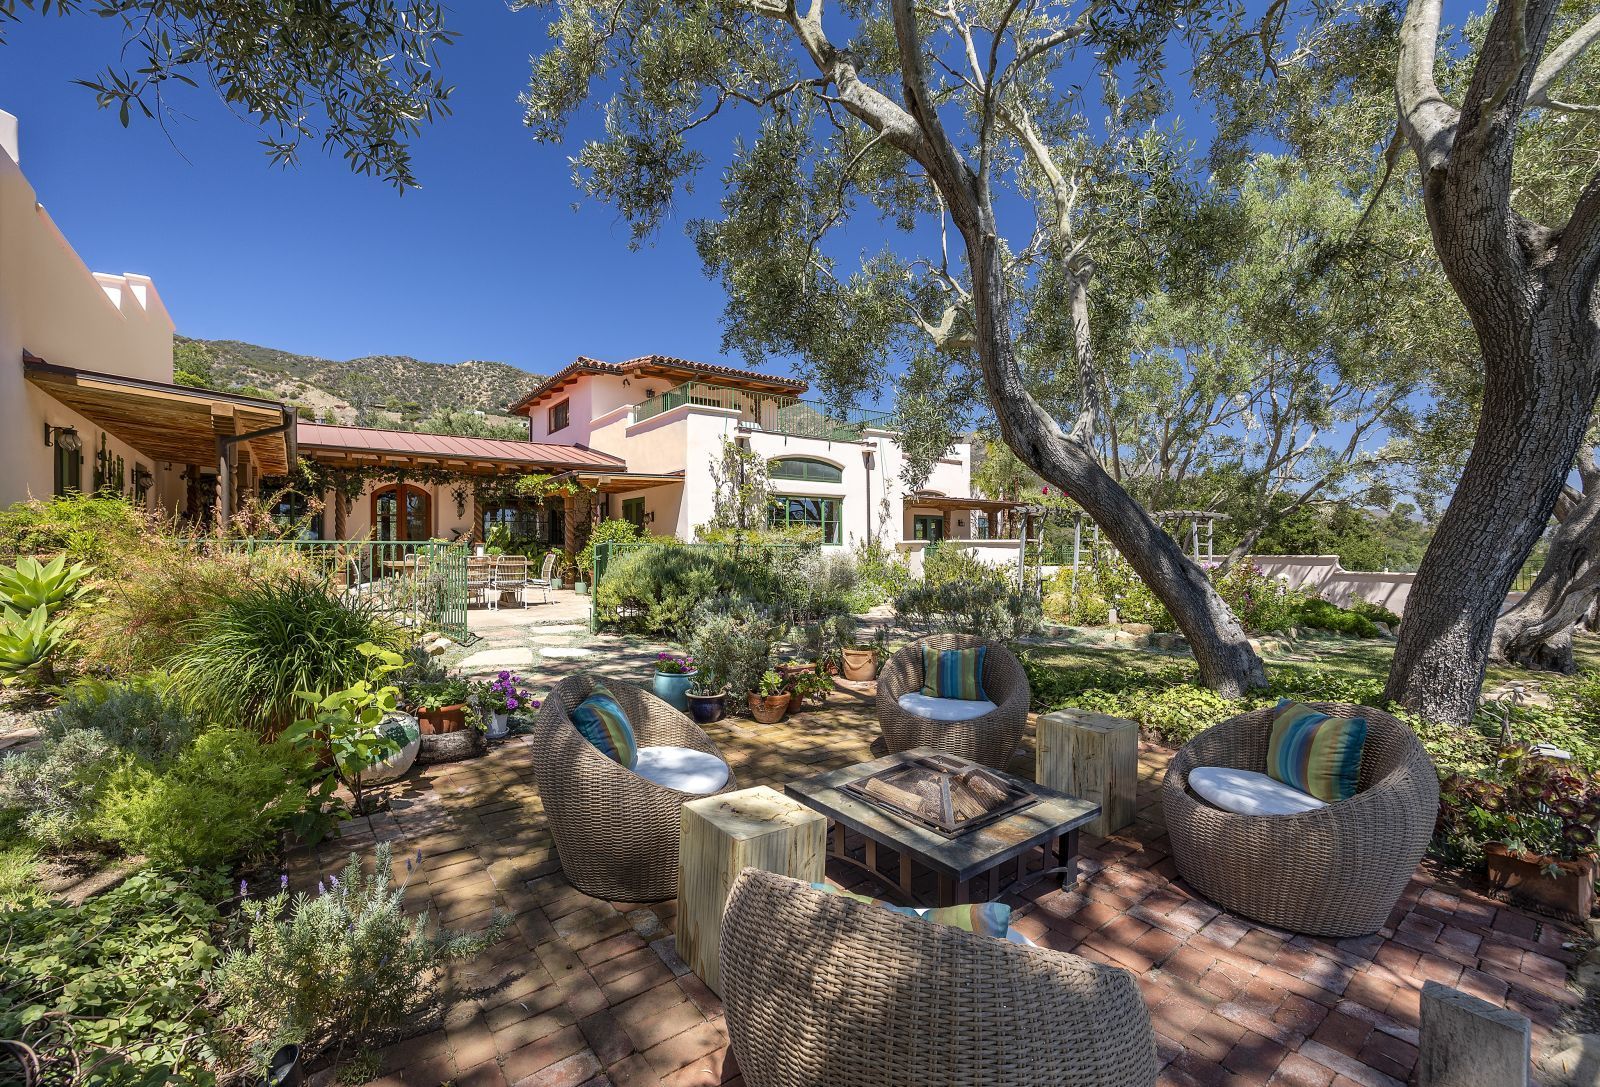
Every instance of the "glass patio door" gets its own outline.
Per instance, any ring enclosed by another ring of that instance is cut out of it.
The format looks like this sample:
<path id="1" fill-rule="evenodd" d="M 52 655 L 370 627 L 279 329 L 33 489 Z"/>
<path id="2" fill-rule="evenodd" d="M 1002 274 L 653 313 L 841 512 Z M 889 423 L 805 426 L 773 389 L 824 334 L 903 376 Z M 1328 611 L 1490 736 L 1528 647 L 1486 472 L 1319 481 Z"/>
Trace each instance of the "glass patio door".
<path id="1" fill-rule="evenodd" d="M 429 495 L 420 488 L 409 485 L 393 485 L 375 492 L 373 499 L 373 522 L 376 539 L 383 541 L 426 541 L 432 536 Z"/>

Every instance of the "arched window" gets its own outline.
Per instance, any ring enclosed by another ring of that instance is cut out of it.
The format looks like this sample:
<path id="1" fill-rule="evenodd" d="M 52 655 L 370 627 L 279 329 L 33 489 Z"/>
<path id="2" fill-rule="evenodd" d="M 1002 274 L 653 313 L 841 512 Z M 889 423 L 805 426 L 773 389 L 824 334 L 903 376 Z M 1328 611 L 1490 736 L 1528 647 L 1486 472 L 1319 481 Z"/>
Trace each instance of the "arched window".
<path id="1" fill-rule="evenodd" d="M 842 469 L 830 463 L 812 458 L 791 457 L 772 460 L 768 467 L 769 479 L 796 480 L 823 483 L 842 483 Z"/>
<path id="2" fill-rule="evenodd" d="M 372 520 L 375 538 L 382 541 L 427 541 L 432 535 L 431 503 L 429 494 L 418 486 L 407 484 L 391 484 L 375 491 L 372 496 Z"/>

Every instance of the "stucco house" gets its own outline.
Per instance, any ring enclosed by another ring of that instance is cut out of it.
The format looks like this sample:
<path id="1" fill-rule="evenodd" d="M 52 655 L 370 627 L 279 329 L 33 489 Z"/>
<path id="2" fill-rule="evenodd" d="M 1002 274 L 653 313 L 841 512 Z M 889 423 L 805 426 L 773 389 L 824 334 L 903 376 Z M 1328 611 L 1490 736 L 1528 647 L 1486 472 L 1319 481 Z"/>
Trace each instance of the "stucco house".
<path id="1" fill-rule="evenodd" d="M 298 420 L 292 407 L 276 401 L 180 386 L 173 382 L 173 321 L 149 276 L 90 272 L 51 220 L 21 170 L 16 118 L 0 112 L 0 361 L 0 504 L 70 492 L 113 491 L 200 522 L 233 512 L 244 495 L 280 494 L 297 460 L 313 463 L 325 487 L 311 532 L 329 540 L 482 540 L 499 524 L 521 541 L 575 551 L 593 524 L 606 518 L 627 519 L 651 533 L 689 539 L 713 514 L 712 466 L 727 439 L 743 445 L 768 463 L 772 523 L 815 527 L 826 547 L 847 548 L 869 539 L 916 554 L 928 542 L 959 538 L 1000 560 L 1016 543 L 1001 539 L 1006 505 L 971 497 L 971 446 L 960 442 L 938 461 L 923 488 L 909 492 L 901 482 L 902 447 L 880 413 L 862 411 L 843 418 L 804 398 L 805 382 L 727 366 L 653 354 L 615 363 L 581 357 L 533 387 L 509 409 L 528 418 L 528 440 L 514 441 L 319 424 Z M 283 496 L 285 516 L 305 511 L 304 496 Z M 532 495 L 512 485 L 531 477 L 543 483 Z"/>

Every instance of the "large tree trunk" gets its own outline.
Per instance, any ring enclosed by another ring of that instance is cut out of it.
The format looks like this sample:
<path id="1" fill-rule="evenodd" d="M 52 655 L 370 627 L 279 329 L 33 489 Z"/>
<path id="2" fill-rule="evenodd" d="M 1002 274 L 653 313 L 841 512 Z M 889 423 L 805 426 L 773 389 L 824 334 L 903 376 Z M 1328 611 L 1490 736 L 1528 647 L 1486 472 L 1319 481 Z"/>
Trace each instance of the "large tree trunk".
<path id="1" fill-rule="evenodd" d="M 1266 685 L 1265 670 L 1243 629 L 1202 570 L 1101 465 L 1087 441 L 1092 426 L 1082 416 L 1069 437 L 1029 393 L 1013 351 L 1009 289 L 1001 240 L 986 180 L 970 168 L 944 129 L 928 90 L 923 49 L 911 0 L 894 0 L 894 20 L 908 110 L 921 133 L 914 152 L 943 197 L 964 242 L 972 275 L 972 302 L 975 346 L 988 398 L 995 411 L 1003 439 L 1024 463 L 1083 507 L 1168 610 L 1189 641 L 1205 685 L 1231 698 Z M 1082 368 L 1090 349 L 1086 316 L 1086 293 L 1079 289 L 1073 302 L 1077 360 Z M 1093 386 L 1084 383 L 1085 413 L 1092 412 Z"/>
<path id="2" fill-rule="evenodd" d="M 1465 724 L 1474 711 L 1489 656 L 1492 634 L 1506 592 L 1551 515 L 1591 416 L 1600 370 L 1600 174 L 1580 194 L 1567 225 L 1555 231 L 1524 219 L 1512 206 L 1512 166 L 1517 126 L 1533 85 L 1542 90 L 1571 56 L 1561 47 L 1541 66 L 1559 0 L 1500 3 L 1493 15 L 1459 111 L 1444 100 L 1433 78 L 1442 0 L 1410 0 L 1402 29 L 1396 88 L 1402 127 L 1422 170 L 1424 200 L 1435 249 L 1474 326 L 1484 357 L 1485 389 L 1478 429 L 1463 475 L 1422 562 L 1401 627 L 1385 695 L 1430 719 Z"/>
<path id="3" fill-rule="evenodd" d="M 1552 536 L 1550 550 L 1542 569 L 1522 598 L 1503 612 L 1495 626 L 1491 646 L 1491 657 L 1528 668 L 1569 673 L 1575 670 L 1572 642 L 1573 629 L 1593 609 L 1600 591 L 1600 505 L 1600 471 L 1591 452 L 1579 458 L 1578 469 L 1583 481 L 1582 494 L 1567 493 L 1557 504 L 1558 527 Z"/>

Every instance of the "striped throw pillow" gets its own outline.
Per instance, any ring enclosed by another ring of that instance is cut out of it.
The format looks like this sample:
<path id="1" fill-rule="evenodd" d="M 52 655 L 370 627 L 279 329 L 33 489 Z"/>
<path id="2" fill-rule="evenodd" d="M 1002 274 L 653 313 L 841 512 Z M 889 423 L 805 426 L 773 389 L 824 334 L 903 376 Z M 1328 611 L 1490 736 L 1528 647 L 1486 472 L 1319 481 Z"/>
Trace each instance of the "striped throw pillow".
<path id="1" fill-rule="evenodd" d="M 922 909 L 900 905 L 841 889 L 826 883 L 811 883 L 813 889 L 847 898 L 917 919 L 999 939 L 1005 939 L 1008 935 L 1011 906 L 998 902 L 965 904 L 931 909 Z"/>
<path id="2" fill-rule="evenodd" d="M 601 752 L 631 770 L 637 763 L 637 740 L 627 716 L 613 694 L 604 685 L 596 684 L 590 696 L 570 712 L 569 716 L 576 729 Z"/>
<path id="3" fill-rule="evenodd" d="M 982 685 L 982 677 L 986 647 L 975 647 L 957 650 L 939 650 L 929 646 L 922 646 L 924 681 L 921 693 L 929 697 L 968 700 L 988 700 Z"/>
<path id="4" fill-rule="evenodd" d="M 1266 770 L 1269 776 L 1291 787 L 1327 802 L 1347 799 L 1356 794 L 1368 723 L 1362 718 L 1343 718 L 1333 717 L 1307 706 L 1285 700 L 1277 706 L 1269 741 Z"/>

